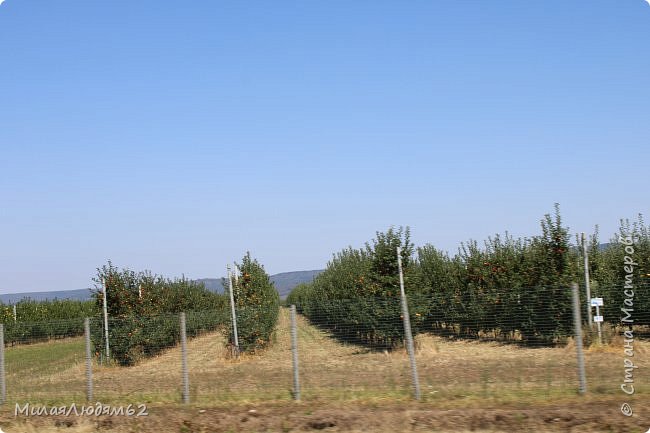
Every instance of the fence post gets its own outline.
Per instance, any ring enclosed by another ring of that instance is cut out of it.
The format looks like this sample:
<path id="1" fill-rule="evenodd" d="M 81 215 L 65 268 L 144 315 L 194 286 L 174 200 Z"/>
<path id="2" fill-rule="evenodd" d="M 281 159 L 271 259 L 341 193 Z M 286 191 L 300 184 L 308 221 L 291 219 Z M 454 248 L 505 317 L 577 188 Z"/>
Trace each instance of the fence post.
<path id="1" fill-rule="evenodd" d="M 298 358 L 297 333 L 296 312 L 296 308 L 295 304 L 290 306 L 291 328 L 291 342 L 292 350 L 293 372 L 293 399 L 299 401 L 300 399 L 300 390 L 299 373 Z"/>
<path id="2" fill-rule="evenodd" d="M 573 313 L 575 332 L 575 340 L 577 356 L 579 381 L 579 394 L 585 394 L 587 390 L 586 376 L 585 371 L 585 364 L 583 350 L 582 327 L 580 311 L 579 291 L 577 283 L 573 283 L 572 286 L 573 308 Z"/>
<path id="3" fill-rule="evenodd" d="M 86 397 L 88 402 L 93 402 L 93 387 L 92 364 L 91 346 L 90 329 L 90 322 L 89 318 L 84 318 L 84 326 L 86 357 Z"/>
<path id="4" fill-rule="evenodd" d="M 585 285 L 587 308 L 587 317 L 588 323 L 590 328 L 593 328 L 593 320 L 591 312 L 591 294 L 590 285 L 589 264 L 587 247 L 585 234 L 583 231 L 581 234 L 581 241 L 583 253 L 584 267 Z"/>
<path id="5" fill-rule="evenodd" d="M 233 287 L 232 276 L 229 265 L 227 267 L 227 273 L 229 284 L 229 293 L 231 308 L 232 325 L 233 329 L 235 350 L 235 355 L 238 359 L 239 355 L 239 345 L 237 323 Z"/>
<path id="6" fill-rule="evenodd" d="M 402 267 L 401 252 L 401 248 L 397 246 L 397 252 L 400 286 L 403 321 L 408 353 L 410 362 L 414 392 L 414 396 L 416 400 L 421 400 L 419 379 L 415 357 L 413 338 L 410 323 L 410 319 L 406 296 L 405 293 Z"/>
<path id="7" fill-rule="evenodd" d="M 0 324 L 0 404 L 4 404 L 6 400 L 6 385 L 5 368 L 4 345 L 4 324 Z"/>
<path id="8" fill-rule="evenodd" d="M 105 347 L 107 364 L 109 363 L 110 357 L 109 333 L 108 321 L 107 302 L 107 291 L 106 282 L 102 277 L 103 301 L 103 312 L 104 320 L 105 342 Z"/>
<path id="9" fill-rule="evenodd" d="M 187 358 L 187 349 L 186 326 L 186 317 L 184 312 L 180 312 L 180 330 L 181 348 L 182 364 L 183 398 L 183 403 L 187 404 L 190 402 L 189 389 L 189 376 Z"/>

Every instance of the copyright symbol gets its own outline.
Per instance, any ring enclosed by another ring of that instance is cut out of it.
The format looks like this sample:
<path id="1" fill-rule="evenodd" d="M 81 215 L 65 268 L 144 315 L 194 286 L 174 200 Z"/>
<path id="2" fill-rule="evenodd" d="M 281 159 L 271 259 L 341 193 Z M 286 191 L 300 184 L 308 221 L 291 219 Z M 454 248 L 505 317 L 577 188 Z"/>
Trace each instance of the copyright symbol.
<path id="1" fill-rule="evenodd" d="M 621 411 L 624 416 L 632 416 L 633 412 L 632 408 L 628 403 L 624 403 L 621 407 Z"/>

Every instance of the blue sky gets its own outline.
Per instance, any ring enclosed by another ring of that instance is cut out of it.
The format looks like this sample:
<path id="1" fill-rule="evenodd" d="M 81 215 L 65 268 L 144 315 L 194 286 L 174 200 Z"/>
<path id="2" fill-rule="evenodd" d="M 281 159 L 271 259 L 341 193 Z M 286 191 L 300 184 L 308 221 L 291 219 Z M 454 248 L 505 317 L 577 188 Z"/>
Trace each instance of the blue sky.
<path id="1" fill-rule="evenodd" d="M 322 1 L 318 2 L 218 1 L 50 1 L 6 0 L 0 9 L 0 292 L 87 288 L 96 268 L 111 259 L 115 264 L 175 276 L 203 277 L 223 275 L 225 264 L 239 258 L 249 249 L 271 273 L 324 267 L 333 252 L 349 245 L 359 246 L 390 225 L 410 225 L 416 244 L 430 243 L 453 252 L 460 242 L 508 230 L 517 236 L 538 234 L 540 218 L 559 201 L 566 224 L 574 231 L 589 231 L 598 223 L 605 238 L 615 231 L 620 218 L 650 213 L 650 6 L 644 0 L 546 1 Z"/>

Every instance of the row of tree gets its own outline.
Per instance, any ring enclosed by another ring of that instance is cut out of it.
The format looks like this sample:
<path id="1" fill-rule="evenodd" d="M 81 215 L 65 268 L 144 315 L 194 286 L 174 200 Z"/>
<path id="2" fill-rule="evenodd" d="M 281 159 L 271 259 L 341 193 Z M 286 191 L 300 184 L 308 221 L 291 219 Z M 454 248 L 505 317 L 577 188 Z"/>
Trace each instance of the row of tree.
<path id="1" fill-rule="evenodd" d="M 224 280 L 223 285 L 229 290 L 232 283 L 237 322 L 239 351 L 252 352 L 266 347 L 271 343 L 273 334 L 278 320 L 280 302 L 279 295 L 268 275 L 261 264 L 247 253 L 239 264 L 235 265 L 234 273 L 230 282 Z M 228 329 L 228 340 L 232 346 L 235 342 L 233 332 L 234 328 L 231 325 Z"/>
<path id="2" fill-rule="evenodd" d="M 298 310 L 309 318 L 314 324 L 327 329 L 341 339 L 380 348 L 390 348 L 402 341 L 403 333 L 399 300 L 400 290 L 396 250 L 400 246 L 407 283 L 411 280 L 414 267 L 411 257 L 413 249 L 408 228 L 396 230 L 392 228 L 385 233 L 377 233 L 377 238 L 360 249 L 348 248 L 336 254 L 328 264 L 326 270 L 317 276 L 313 283 L 300 285 L 291 292 L 285 301 L 289 304 L 295 304 Z"/>
<path id="3" fill-rule="evenodd" d="M 0 323 L 7 324 L 11 322 L 34 322 L 46 320 L 62 320 L 72 318 L 79 318 L 88 317 L 93 311 L 93 301 L 87 301 L 64 299 L 58 299 L 37 301 L 27 297 L 14 304 L 5 304 L 0 301 Z M 14 317 L 14 310 L 16 314 Z"/>
<path id="4" fill-rule="evenodd" d="M 225 294 L 214 293 L 206 289 L 203 284 L 185 278 L 169 279 L 146 271 L 140 272 L 118 268 L 110 262 L 98 269 L 91 301 L 54 300 L 41 302 L 25 299 L 17 304 L 15 317 L 13 306 L 0 304 L 0 323 L 4 323 L 6 343 L 22 343 L 83 335 L 83 320 L 87 317 L 91 318 L 91 335 L 97 357 L 105 354 L 106 343 L 102 310 L 105 287 L 109 334 L 110 358 L 121 365 L 131 365 L 179 342 L 179 312 L 186 312 L 186 332 L 189 337 L 208 331 L 222 329 L 230 345 L 234 345 L 233 325 L 228 292 L 230 284 L 224 279 Z M 255 351 L 266 347 L 271 342 L 279 313 L 279 295 L 261 264 L 247 252 L 233 274 L 233 296 L 237 318 L 239 351 Z"/>
<path id="5" fill-rule="evenodd" d="M 94 306 L 92 301 L 66 300 L 55 300 L 37 301 L 26 298 L 13 305 L 7 305 L 0 303 L 0 323 L 4 324 L 5 332 L 5 341 L 10 344 L 17 343 L 25 343 L 50 339 L 61 338 L 81 335 L 83 331 L 83 318 L 94 314 Z"/>
<path id="6" fill-rule="evenodd" d="M 127 269 L 119 269 L 110 262 L 99 269 L 95 278 L 96 288 L 93 294 L 95 302 L 95 318 L 92 322 L 92 339 L 98 355 L 105 351 L 105 338 L 101 314 L 105 287 L 109 329 L 110 358 L 122 365 L 131 365 L 146 357 L 154 355 L 179 342 L 179 312 L 186 312 L 186 332 L 189 337 L 208 331 L 220 329 L 226 334 L 229 344 L 234 344 L 232 317 L 229 300 L 229 293 L 219 294 L 207 290 L 203 284 L 184 278 L 171 280 L 148 272 L 137 272 Z M 254 351 L 265 347 L 271 342 L 279 311 L 279 296 L 262 265 L 247 253 L 236 267 L 236 278 L 232 280 L 234 302 L 237 318 L 239 351 Z M 228 291 L 231 283 L 224 280 L 224 286 Z"/>
<path id="7" fill-rule="evenodd" d="M 152 356 L 169 347 L 178 343 L 180 337 L 179 330 L 179 312 L 188 312 L 187 335 L 193 336 L 225 326 L 228 322 L 227 300 L 225 296 L 207 290 L 202 284 L 184 278 L 178 279 L 168 279 L 147 271 L 137 272 L 127 269 L 119 269 L 110 262 L 98 269 L 94 280 L 96 287 L 93 296 L 95 303 L 95 317 L 90 328 L 96 355 L 105 354 L 105 335 L 103 329 L 102 307 L 104 302 L 104 284 L 109 324 L 110 358 L 121 365 L 133 365 L 143 358 Z"/>
<path id="8" fill-rule="evenodd" d="M 296 287 L 286 301 L 294 304 L 315 323 L 328 328 L 341 337 L 373 346 L 389 347 L 400 343 L 403 334 L 399 311 L 399 291 L 396 248 L 401 246 L 406 291 L 408 295 L 413 332 L 438 332 L 474 338 L 487 334 L 499 338 L 515 339 L 528 344 L 550 344 L 571 334 L 572 326 L 571 282 L 584 282 L 582 252 L 577 244 L 572 244 L 568 228 L 564 227 L 557 204 L 554 214 L 545 215 L 541 222 L 541 234 L 527 238 L 515 238 L 508 234 L 491 237 L 481 244 L 475 241 L 464 242 L 453 256 L 430 245 L 415 248 L 410 241 L 408 229 L 390 229 L 360 249 L 348 248 L 335 255 L 323 273 L 316 277 L 313 283 Z M 648 229 L 640 216 L 634 223 L 621 222 L 621 233 L 604 246 L 599 244 L 597 232 L 591 236 L 588 249 L 592 281 L 592 295 L 605 298 L 605 320 L 618 322 L 623 299 L 625 245 L 621 243 L 619 236 L 628 236 L 634 240 L 634 281 L 638 288 L 646 287 L 650 271 L 650 238 Z M 649 311 L 650 301 L 647 290 L 637 290 L 635 301 L 637 311 Z M 636 324 L 647 324 L 649 315 L 638 315 Z"/>
<path id="9" fill-rule="evenodd" d="M 604 244 L 600 242 L 598 227 L 590 237 L 588 249 L 589 267 L 592 284 L 592 292 L 595 296 L 604 297 L 604 314 L 605 320 L 616 321 L 621 315 L 620 307 L 624 307 L 626 278 L 630 269 L 634 295 L 635 323 L 641 325 L 650 325 L 650 227 L 646 224 L 641 214 L 633 221 L 622 219 L 618 234 Z M 630 261 L 635 264 L 629 266 Z"/>

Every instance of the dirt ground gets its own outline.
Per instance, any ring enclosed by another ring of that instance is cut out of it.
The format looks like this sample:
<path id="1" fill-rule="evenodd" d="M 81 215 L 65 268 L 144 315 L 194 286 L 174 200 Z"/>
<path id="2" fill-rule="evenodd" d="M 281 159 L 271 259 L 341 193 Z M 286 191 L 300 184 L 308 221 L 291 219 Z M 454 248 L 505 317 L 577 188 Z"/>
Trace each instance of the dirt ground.
<path id="1" fill-rule="evenodd" d="M 144 417 L 76 417 L 43 416 L 33 417 L 6 415 L 0 416 L 0 426 L 5 433 L 37 433 L 64 432 L 75 433 L 106 432 L 124 433 L 129 432 L 155 433 L 178 432 L 182 433 L 215 432 L 302 432 L 314 431 L 333 432 L 374 432 L 378 433 L 415 432 L 641 432 L 646 433 L 650 425 L 642 420 L 650 420 L 650 401 L 636 403 L 637 414 L 627 418 L 620 413 L 620 401 L 612 399 L 598 400 L 586 398 L 577 402 L 557 402 L 532 407 L 520 406 L 490 408 L 488 403 L 485 407 L 441 409 L 430 403 L 375 404 L 355 403 L 304 403 L 243 405 L 228 407 L 202 407 L 158 406 L 148 408 L 149 415 Z"/>

